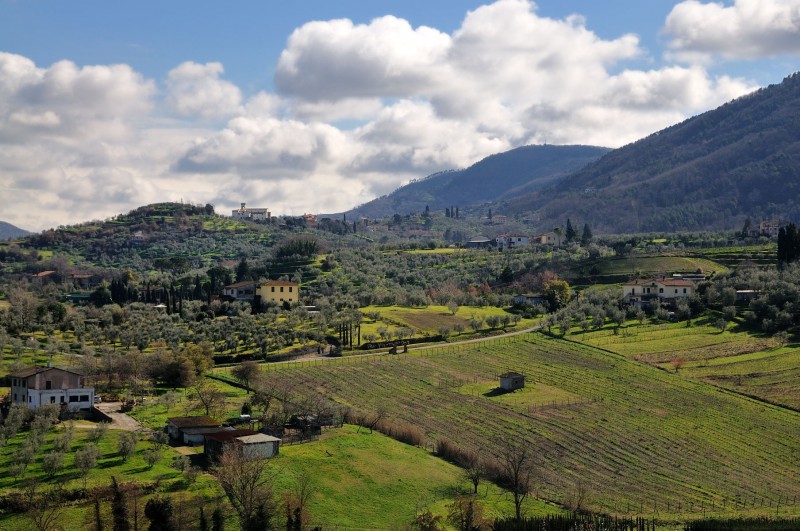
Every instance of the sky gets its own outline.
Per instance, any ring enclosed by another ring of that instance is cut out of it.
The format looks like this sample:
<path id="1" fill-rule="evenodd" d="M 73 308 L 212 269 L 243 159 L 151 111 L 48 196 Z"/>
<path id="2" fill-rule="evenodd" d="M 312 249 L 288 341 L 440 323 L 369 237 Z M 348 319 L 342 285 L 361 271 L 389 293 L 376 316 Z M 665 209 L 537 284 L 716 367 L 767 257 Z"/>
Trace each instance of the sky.
<path id="1" fill-rule="evenodd" d="M 129 2 L 33 0 L 0 0 L 0 219 L 32 231 L 114 216 L 149 203 L 171 201 L 212 204 L 225 215 L 242 202 L 280 214 L 329 213 L 346 210 L 430 173 L 466 167 L 491 154 L 530 144 L 582 144 L 619 147 L 797 72 L 800 53 L 800 0 L 683 0 L 525 0 L 469 1 L 307 0 L 285 3 L 244 0 L 233 3 L 182 0 Z"/>

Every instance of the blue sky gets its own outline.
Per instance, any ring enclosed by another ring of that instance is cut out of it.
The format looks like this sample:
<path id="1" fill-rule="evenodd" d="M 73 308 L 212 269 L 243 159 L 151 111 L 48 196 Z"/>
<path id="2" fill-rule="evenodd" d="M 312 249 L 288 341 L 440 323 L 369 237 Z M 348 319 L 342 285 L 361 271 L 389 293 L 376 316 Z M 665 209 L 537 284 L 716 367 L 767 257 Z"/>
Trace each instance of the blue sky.
<path id="1" fill-rule="evenodd" d="M 0 207 L 0 218 L 32 230 L 112 215 L 149 202 L 180 199 L 216 205 L 221 212 L 244 202 L 288 214 L 343 210 L 435 171 L 466 166 L 487 155 L 531 143 L 622 145 L 764 85 L 774 83 L 796 70 L 800 44 L 800 0 L 672 1 L 657 0 L 559 1 L 306 1 L 293 3 L 168 1 L 152 2 L 0 0 L 0 193 L 13 199 Z"/>

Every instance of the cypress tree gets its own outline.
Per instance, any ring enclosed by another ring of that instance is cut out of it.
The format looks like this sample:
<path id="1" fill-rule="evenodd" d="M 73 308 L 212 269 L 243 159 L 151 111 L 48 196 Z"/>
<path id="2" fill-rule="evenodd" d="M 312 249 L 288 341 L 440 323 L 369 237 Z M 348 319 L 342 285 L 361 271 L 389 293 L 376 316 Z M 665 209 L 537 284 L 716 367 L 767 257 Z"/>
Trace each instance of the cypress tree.
<path id="1" fill-rule="evenodd" d="M 112 502 L 113 531 L 130 531 L 130 523 L 129 525 L 126 497 L 124 492 L 120 487 L 114 475 L 112 478 L 112 489 L 113 493 Z"/>
<path id="2" fill-rule="evenodd" d="M 565 233 L 565 238 L 566 242 L 574 241 L 577 236 L 576 231 L 571 223 L 571 221 L 568 217 L 567 221 Z"/>
<path id="3" fill-rule="evenodd" d="M 588 225 L 589 224 L 584 224 L 583 231 L 581 239 L 581 243 L 584 245 L 589 244 L 593 237 L 593 235 Z"/>

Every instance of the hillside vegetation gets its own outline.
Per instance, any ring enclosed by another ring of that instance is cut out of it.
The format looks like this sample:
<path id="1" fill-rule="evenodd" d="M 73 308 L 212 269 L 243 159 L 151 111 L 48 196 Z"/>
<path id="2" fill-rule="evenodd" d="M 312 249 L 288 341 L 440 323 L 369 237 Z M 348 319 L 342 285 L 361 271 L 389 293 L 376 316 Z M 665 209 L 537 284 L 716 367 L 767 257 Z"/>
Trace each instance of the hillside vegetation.
<path id="1" fill-rule="evenodd" d="M 454 206 L 464 207 L 489 201 L 497 201 L 545 188 L 574 171 L 579 169 L 608 152 L 608 148 L 588 146 L 526 146 L 488 157 L 465 169 L 441 172 L 410 183 L 388 194 L 346 212 L 348 216 L 384 217 L 397 213 L 404 214 L 414 211 L 423 212 L 426 206 L 439 211 Z"/>
<path id="2" fill-rule="evenodd" d="M 309 395 L 319 393 L 357 409 L 386 410 L 390 418 L 414 424 L 424 431 L 430 444 L 443 438 L 486 455 L 498 455 L 504 435 L 520 434 L 537 450 L 537 494 L 543 498 L 564 504 L 578 483 L 588 487 L 591 509 L 616 513 L 656 512 L 662 517 L 696 517 L 701 510 L 735 514 L 743 512 L 741 500 L 790 500 L 800 494 L 796 478 L 800 471 L 791 442 L 800 429 L 800 414 L 720 390 L 719 388 L 651 367 L 604 350 L 532 334 L 520 340 L 488 341 L 483 344 L 446 347 L 424 354 L 392 356 L 301 366 L 273 367 L 266 375 Z M 494 392 L 485 393 L 480 384 L 495 385 L 497 375 L 510 369 L 525 373 L 533 392 L 521 394 L 522 400 L 508 400 Z"/>
<path id="3" fill-rule="evenodd" d="M 747 216 L 757 219 L 776 217 L 796 219 L 800 216 L 800 123 L 796 111 L 800 102 L 800 74 L 793 74 L 780 84 L 767 87 L 609 153 L 596 162 L 571 175 L 547 191 L 526 195 L 513 200 L 508 210 L 512 213 L 534 212 L 546 224 L 561 222 L 567 216 L 584 221 L 604 232 L 628 232 L 693 230 L 704 228 L 738 228 Z"/>

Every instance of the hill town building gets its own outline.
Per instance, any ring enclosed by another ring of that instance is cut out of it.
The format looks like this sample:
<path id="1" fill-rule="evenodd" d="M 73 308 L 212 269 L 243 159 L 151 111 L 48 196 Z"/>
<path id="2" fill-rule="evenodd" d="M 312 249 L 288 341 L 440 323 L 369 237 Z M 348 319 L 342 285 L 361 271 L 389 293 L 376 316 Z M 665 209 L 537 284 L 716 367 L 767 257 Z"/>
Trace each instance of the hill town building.
<path id="1" fill-rule="evenodd" d="M 246 203 L 241 203 L 241 208 L 232 211 L 232 217 L 235 219 L 245 219 L 255 221 L 269 221 L 271 218 L 271 212 L 266 208 L 246 208 Z"/>

